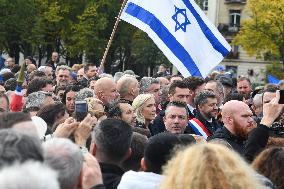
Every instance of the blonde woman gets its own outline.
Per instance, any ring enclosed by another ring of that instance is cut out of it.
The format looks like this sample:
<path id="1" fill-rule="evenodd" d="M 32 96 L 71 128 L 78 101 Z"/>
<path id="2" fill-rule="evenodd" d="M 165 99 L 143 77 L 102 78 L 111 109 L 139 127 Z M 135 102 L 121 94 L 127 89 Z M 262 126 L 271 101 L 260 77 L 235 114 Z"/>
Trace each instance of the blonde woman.
<path id="1" fill-rule="evenodd" d="M 238 154 L 219 144 L 207 143 L 195 145 L 179 152 L 167 165 L 164 169 L 165 178 L 160 187 L 162 189 L 232 189 L 257 189 L 264 188 L 259 182 L 256 177 L 256 173 L 252 169 Z"/>
<path id="2" fill-rule="evenodd" d="M 136 126 L 150 131 L 150 133 L 153 133 L 153 127 L 152 122 L 155 118 L 156 114 L 155 100 L 153 95 L 151 94 L 139 94 L 134 100 L 132 104 L 132 106 L 137 117 L 136 118 Z"/>

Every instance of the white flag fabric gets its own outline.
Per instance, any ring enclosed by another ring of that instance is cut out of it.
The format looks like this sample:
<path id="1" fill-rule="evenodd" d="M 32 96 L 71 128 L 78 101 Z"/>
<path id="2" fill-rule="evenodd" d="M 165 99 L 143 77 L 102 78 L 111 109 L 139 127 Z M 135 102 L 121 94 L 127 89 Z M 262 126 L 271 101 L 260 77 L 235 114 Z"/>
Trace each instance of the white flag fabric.
<path id="1" fill-rule="evenodd" d="M 137 27 L 147 33 L 148 35 L 169 60 L 172 64 L 176 66 L 179 71 L 184 77 L 193 76 L 199 76 L 205 78 L 213 68 L 217 66 L 231 50 L 230 46 L 214 25 L 210 22 L 204 13 L 193 0 L 128 0 L 128 1 L 121 16 L 121 19 Z"/>

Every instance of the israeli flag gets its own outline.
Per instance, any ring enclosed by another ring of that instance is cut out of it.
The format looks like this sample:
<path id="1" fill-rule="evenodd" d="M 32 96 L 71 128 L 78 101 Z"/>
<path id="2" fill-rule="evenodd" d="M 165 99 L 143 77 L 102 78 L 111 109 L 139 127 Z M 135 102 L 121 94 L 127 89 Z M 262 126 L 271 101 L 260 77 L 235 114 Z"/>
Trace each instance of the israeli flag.
<path id="1" fill-rule="evenodd" d="M 161 50 L 171 63 L 173 63 L 179 71 L 184 77 L 193 76 L 199 76 L 205 78 L 213 68 L 217 66 L 231 50 L 230 46 L 217 29 L 208 19 L 204 13 L 193 0 L 128 0 L 128 1 L 121 16 L 121 19 L 137 27 L 147 33 L 149 36 Z"/>

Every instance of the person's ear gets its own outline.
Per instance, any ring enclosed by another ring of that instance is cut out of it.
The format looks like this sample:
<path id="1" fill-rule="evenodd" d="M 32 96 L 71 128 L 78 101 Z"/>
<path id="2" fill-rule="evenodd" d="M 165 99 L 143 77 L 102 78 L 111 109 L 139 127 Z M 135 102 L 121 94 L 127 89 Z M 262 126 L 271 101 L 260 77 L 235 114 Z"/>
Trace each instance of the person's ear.
<path id="1" fill-rule="evenodd" d="M 174 100 L 172 99 L 173 95 L 172 94 L 168 94 L 168 97 L 167 97 L 169 100 L 170 101 Z"/>
<path id="2" fill-rule="evenodd" d="M 226 118 L 228 123 L 231 125 L 233 124 L 233 120 L 231 116 L 227 116 Z"/>
<path id="3" fill-rule="evenodd" d="M 100 99 L 104 99 L 104 96 L 102 91 L 100 91 L 98 92 L 98 96 Z"/>
<path id="4" fill-rule="evenodd" d="M 134 89 L 133 87 L 129 90 L 130 92 L 129 91 L 130 95 L 134 96 L 134 92 L 135 94 Z"/>
<path id="5" fill-rule="evenodd" d="M 90 146 L 90 148 L 89 152 L 94 156 L 96 155 L 96 148 L 97 148 L 95 143 L 93 141 Z"/>
<path id="6" fill-rule="evenodd" d="M 192 96 L 194 95 L 194 91 L 193 90 L 189 90 L 189 95 Z"/>
<path id="7" fill-rule="evenodd" d="M 143 157 L 140 162 L 140 166 L 142 170 L 142 171 L 146 172 L 147 170 L 147 168 L 144 157 Z"/>
<path id="8" fill-rule="evenodd" d="M 125 157 L 125 160 L 129 159 L 132 154 L 132 150 L 133 149 L 129 148 Z"/>
<path id="9" fill-rule="evenodd" d="M 251 105 L 251 108 L 254 113 L 256 109 L 256 106 L 255 105 Z"/>

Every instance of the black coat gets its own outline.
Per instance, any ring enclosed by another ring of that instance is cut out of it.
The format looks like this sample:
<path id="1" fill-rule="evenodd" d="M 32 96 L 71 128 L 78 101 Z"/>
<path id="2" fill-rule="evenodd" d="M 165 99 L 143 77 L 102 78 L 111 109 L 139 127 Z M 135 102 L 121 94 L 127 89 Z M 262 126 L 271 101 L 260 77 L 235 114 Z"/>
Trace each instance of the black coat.
<path id="1" fill-rule="evenodd" d="M 229 143 L 233 149 L 241 155 L 250 162 L 256 157 L 256 155 L 264 149 L 268 141 L 269 133 L 269 129 L 266 125 L 259 124 L 257 128 L 253 129 L 249 134 L 247 139 L 238 137 L 234 135 L 225 127 L 222 128 L 217 130 L 208 140 L 217 139 L 221 139 Z"/>
<path id="2" fill-rule="evenodd" d="M 197 109 L 195 112 L 195 118 L 199 120 L 207 129 L 210 133 L 210 136 L 214 134 L 217 130 L 223 127 L 222 123 L 221 123 L 217 120 L 212 118 L 212 122 L 208 122 L 201 114 Z"/>
<path id="3" fill-rule="evenodd" d="M 121 178 L 124 173 L 124 172 L 121 168 L 117 166 L 112 164 L 100 163 L 99 162 L 101 170 L 103 179 L 103 183 L 104 183 L 106 189 L 116 189 L 118 185 L 120 182 Z"/>
<path id="4" fill-rule="evenodd" d="M 163 119 L 165 115 L 165 110 L 161 110 L 157 116 L 155 118 L 152 125 L 151 126 L 150 130 L 152 130 L 151 132 L 152 136 L 157 134 L 160 133 L 165 132 L 166 130 L 164 123 L 164 120 Z M 194 134 L 194 132 L 190 127 L 186 127 L 185 134 Z M 188 117 L 190 118 L 194 118 L 194 116 L 188 109 Z"/>
<path id="5" fill-rule="evenodd" d="M 135 127 L 138 128 L 146 130 L 149 130 L 150 134 L 150 137 L 155 135 L 159 133 L 160 133 L 159 128 L 154 125 L 152 124 L 154 123 L 150 123 L 148 126 L 148 128 L 146 128 L 145 124 L 138 122 L 137 121 Z"/>

